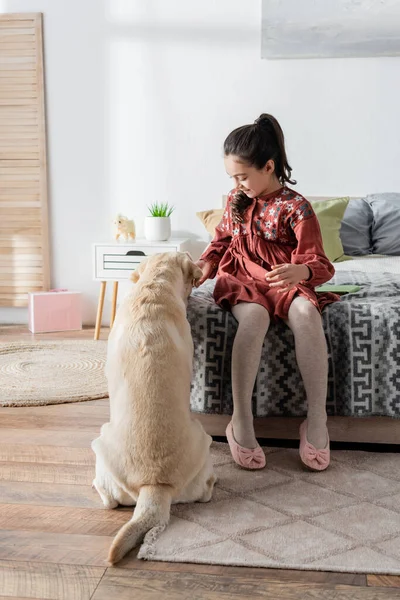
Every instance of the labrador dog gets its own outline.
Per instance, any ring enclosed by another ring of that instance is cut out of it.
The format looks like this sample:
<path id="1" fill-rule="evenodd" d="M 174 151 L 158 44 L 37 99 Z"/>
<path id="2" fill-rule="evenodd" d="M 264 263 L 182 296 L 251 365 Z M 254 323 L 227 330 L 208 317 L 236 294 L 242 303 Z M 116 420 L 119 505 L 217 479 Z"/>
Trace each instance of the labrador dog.
<path id="1" fill-rule="evenodd" d="M 215 480 L 209 449 L 212 439 L 190 412 L 190 389 L 192 373 L 193 344 L 190 327 L 186 317 L 186 304 L 194 283 L 203 274 L 187 254 L 178 252 L 154 255 L 142 262 L 131 278 L 136 284 L 119 307 L 113 327 L 109 337 L 106 366 L 110 401 L 110 421 L 102 426 L 100 436 L 91 443 L 96 456 L 96 471 L 93 483 L 106 508 L 114 508 L 118 505 L 136 505 L 131 520 L 121 528 L 111 546 L 107 560 L 114 565 L 130 550 L 140 544 L 146 533 L 154 528 L 164 529 L 169 520 L 171 503 L 211 501 Z"/>

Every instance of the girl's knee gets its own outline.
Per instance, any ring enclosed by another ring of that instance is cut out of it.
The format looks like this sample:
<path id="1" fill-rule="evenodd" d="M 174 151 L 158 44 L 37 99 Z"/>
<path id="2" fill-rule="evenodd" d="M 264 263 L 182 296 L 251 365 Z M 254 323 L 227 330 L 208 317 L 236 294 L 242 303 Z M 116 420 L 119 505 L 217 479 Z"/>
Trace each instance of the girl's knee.
<path id="1" fill-rule="evenodd" d="M 290 307 L 287 322 L 290 327 L 309 325 L 315 328 L 322 328 L 322 321 L 320 311 L 316 308 L 312 302 L 302 299 L 302 302 L 298 302 L 294 301 Z"/>
<path id="2" fill-rule="evenodd" d="M 240 325 L 248 327 L 264 328 L 268 329 L 270 322 L 270 316 L 268 310 L 261 305 L 253 303 L 240 303 L 232 308 L 233 315 Z"/>

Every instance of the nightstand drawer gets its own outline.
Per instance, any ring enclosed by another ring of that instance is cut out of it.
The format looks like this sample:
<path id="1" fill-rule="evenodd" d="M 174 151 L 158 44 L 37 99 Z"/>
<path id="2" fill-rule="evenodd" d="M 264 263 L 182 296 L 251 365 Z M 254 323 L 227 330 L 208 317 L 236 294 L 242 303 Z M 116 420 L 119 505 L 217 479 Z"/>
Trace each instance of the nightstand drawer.
<path id="1" fill-rule="evenodd" d="M 136 245 L 125 244 L 120 246 L 116 245 L 108 246 L 104 245 L 95 245 L 94 265 L 95 269 L 95 279 L 105 280 L 109 279 L 114 280 L 129 279 L 130 273 L 135 270 L 138 266 L 146 257 L 154 254 L 172 251 L 173 252 L 178 250 L 178 246 L 174 246 Z"/>

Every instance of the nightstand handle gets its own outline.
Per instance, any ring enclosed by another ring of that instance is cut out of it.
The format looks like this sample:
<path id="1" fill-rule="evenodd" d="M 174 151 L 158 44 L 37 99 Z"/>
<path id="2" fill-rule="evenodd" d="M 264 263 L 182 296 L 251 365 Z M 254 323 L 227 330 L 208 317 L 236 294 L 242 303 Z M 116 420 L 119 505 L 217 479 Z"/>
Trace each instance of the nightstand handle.
<path id="1" fill-rule="evenodd" d="M 146 256 L 144 252 L 142 251 L 135 250 L 131 250 L 126 253 L 126 256 L 130 255 L 133 256 Z"/>

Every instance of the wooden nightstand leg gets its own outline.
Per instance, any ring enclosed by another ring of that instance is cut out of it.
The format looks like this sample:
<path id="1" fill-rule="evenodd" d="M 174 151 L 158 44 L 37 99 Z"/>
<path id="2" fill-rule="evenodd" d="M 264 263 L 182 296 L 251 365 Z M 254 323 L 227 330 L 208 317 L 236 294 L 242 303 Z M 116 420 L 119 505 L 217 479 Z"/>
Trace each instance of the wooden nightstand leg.
<path id="1" fill-rule="evenodd" d="M 101 285 L 98 306 L 96 321 L 95 329 L 94 340 L 98 340 L 100 335 L 100 331 L 102 319 L 103 309 L 107 282 L 102 280 Z"/>
<path id="2" fill-rule="evenodd" d="M 112 303 L 111 312 L 110 325 L 110 329 L 112 328 L 115 318 L 117 304 L 118 288 L 118 281 L 115 281 L 113 287 Z"/>

